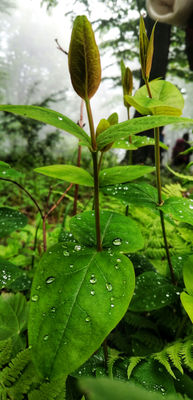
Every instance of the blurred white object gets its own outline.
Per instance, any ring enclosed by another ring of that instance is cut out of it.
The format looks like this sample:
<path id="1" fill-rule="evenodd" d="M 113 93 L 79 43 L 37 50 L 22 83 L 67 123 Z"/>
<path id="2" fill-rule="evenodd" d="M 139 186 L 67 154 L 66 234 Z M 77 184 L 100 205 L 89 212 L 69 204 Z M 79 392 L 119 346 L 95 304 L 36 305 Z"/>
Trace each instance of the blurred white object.
<path id="1" fill-rule="evenodd" d="M 157 20 L 164 23 L 175 25 L 179 25 L 184 26 L 190 17 L 193 11 L 193 0 L 146 0 L 146 3 L 147 11 L 149 15 L 152 19 Z"/>

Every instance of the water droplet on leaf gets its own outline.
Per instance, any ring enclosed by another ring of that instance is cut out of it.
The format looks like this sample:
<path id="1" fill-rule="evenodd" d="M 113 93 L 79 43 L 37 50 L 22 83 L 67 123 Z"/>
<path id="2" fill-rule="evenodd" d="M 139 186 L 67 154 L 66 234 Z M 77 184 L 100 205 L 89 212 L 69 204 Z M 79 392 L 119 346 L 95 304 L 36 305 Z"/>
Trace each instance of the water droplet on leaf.
<path id="1" fill-rule="evenodd" d="M 120 246 L 122 241 L 121 240 L 120 238 L 117 238 L 113 240 L 113 245 L 118 246 Z"/>
<path id="2" fill-rule="evenodd" d="M 55 279 L 55 277 L 51 277 L 53 276 L 49 277 L 46 279 L 46 284 L 51 284 Z"/>
<path id="3" fill-rule="evenodd" d="M 112 287 L 111 283 L 106 283 L 106 287 L 109 292 L 112 291 Z"/>
<path id="4" fill-rule="evenodd" d="M 33 302 L 39 301 L 38 300 L 39 296 L 37 295 L 33 295 L 31 299 Z"/>

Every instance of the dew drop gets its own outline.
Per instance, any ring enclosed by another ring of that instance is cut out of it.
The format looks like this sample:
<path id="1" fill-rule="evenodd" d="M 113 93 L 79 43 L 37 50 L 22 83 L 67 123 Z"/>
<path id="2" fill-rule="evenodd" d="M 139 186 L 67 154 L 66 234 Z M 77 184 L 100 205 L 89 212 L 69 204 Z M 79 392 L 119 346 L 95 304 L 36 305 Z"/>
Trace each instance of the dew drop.
<path id="1" fill-rule="evenodd" d="M 93 290 L 92 289 L 90 293 L 93 297 L 95 295 L 95 291 Z"/>
<path id="2" fill-rule="evenodd" d="M 119 258 L 116 260 L 119 264 L 121 261 L 121 259 Z"/>
<path id="3" fill-rule="evenodd" d="M 76 251 L 80 251 L 81 250 L 81 246 L 79 245 L 75 245 L 74 250 Z"/>
<path id="4" fill-rule="evenodd" d="M 64 256 L 69 256 L 70 254 L 68 251 L 64 250 L 63 253 Z"/>
<path id="5" fill-rule="evenodd" d="M 52 313 L 55 313 L 56 309 L 55 307 L 52 307 L 51 310 Z"/>
<path id="6" fill-rule="evenodd" d="M 120 246 L 122 241 L 121 240 L 120 238 L 117 238 L 113 240 L 113 245 L 118 246 Z"/>
<path id="7" fill-rule="evenodd" d="M 33 302 L 39 301 L 38 300 L 39 296 L 37 295 L 33 295 L 31 299 Z"/>
<path id="8" fill-rule="evenodd" d="M 51 277 L 53 276 L 49 277 L 46 279 L 46 284 L 51 284 L 55 279 L 55 277 Z"/>
<path id="9" fill-rule="evenodd" d="M 114 304 L 111 304 L 111 308 L 114 308 Z"/>
<path id="10" fill-rule="evenodd" d="M 90 282 L 91 284 L 95 284 L 97 281 L 96 277 L 94 276 L 96 275 L 91 275 Z"/>
<path id="11" fill-rule="evenodd" d="M 74 266 L 73 264 L 70 264 L 69 267 L 70 268 L 72 269 Z"/>
<path id="12" fill-rule="evenodd" d="M 58 117 L 58 120 L 62 120 L 62 117 Z"/>
<path id="13" fill-rule="evenodd" d="M 111 283 L 106 283 L 106 287 L 109 292 L 112 291 L 112 287 Z"/>
<path id="14" fill-rule="evenodd" d="M 117 270 L 119 269 L 119 265 L 117 263 L 115 266 L 116 271 Z"/>
<path id="15" fill-rule="evenodd" d="M 43 339 L 45 341 L 47 341 L 49 337 L 48 335 L 45 335 Z"/>
<path id="16" fill-rule="evenodd" d="M 36 290 L 39 290 L 41 287 L 39 284 L 36 288 Z"/>
<path id="17" fill-rule="evenodd" d="M 90 322 L 90 317 L 86 317 L 85 321 L 88 322 Z"/>

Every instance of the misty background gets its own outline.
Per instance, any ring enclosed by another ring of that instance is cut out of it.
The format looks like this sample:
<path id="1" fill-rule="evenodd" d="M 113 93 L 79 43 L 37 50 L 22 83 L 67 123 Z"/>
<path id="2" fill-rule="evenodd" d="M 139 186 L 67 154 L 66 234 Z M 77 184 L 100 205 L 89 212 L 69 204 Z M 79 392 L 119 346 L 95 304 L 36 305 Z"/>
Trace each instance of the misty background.
<path id="1" fill-rule="evenodd" d="M 80 99 L 72 89 L 68 69 L 67 56 L 57 48 L 55 40 L 57 38 L 61 46 L 68 51 L 72 25 L 71 14 L 67 14 L 73 9 L 74 15 L 85 14 L 84 5 L 74 5 L 69 1 L 60 1 L 58 5 L 48 12 L 45 5 L 41 6 L 40 0 L 13 0 L 5 3 L 12 5 L 7 10 L 3 9 L 3 1 L 1 6 L 0 19 L 1 26 L 0 37 L 0 63 L 3 74 L 1 78 L 1 103 L 18 104 L 39 104 L 45 99 L 49 97 L 53 98 L 53 102 L 48 103 L 51 108 L 61 112 L 77 122 L 80 114 Z M 113 112 L 118 112 L 120 122 L 127 119 L 127 113 L 122 100 L 122 90 L 120 86 L 115 86 L 110 79 L 105 79 L 101 83 L 98 91 L 92 100 L 93 113 L 96 126 L 101 118 L 107 118 Z M 1 129 L 1 154 L 20 151 L 26 147 L 26 138 L 22 136 L 7 135 Z M 108 77 L 120 74 L 119 68 L 115 64 L 115 59 L 108 50 L 102 50 L 101 60 L 103 77 Z M 59 157 L 64 152 L 72 152 L 77 143 L 76 139 L 66 133 L 61 132 L 55 145 L 54 150 Z M 188 84 L 181 80 L 172 78 L 172 83 L 176 84 L 181 88 L 185 98 L 185 106 L 183 115 L 187 117 L 193 117 L 193 112 L 191 104 L 192 90 L 192 84 Z M 102 3 L 96 0 L 92 1 L 92 13 L 86 16 L 91 20 L 99 18 L 105 14 L 105 18 L 110 18 L 111 14 Z M 183 131 L 175 131 L 171 126 L 165 129 L 165 142 L 170 146 L 170 150 L 165 156 L 165 162 L 170 158 L 171 150 L 176 138 L 183 136 Z M 102 34 L 96 33 L 96 40 L 99 45 L 105 40 L 117 35 L 116 28 Z M 40 140 L 44 140 L 47 134 L 54 129 L 50 127 L 43 127 L 39 133 Z M 131 69 L 136 66 L 137 60 L 132 61 L 124 60 Z M 138 14 L 133 10 L 131 18 L 138 19 Z M 118 150 L 119 160 L 123 155 L 125 150 Z M 85 114 L 84 119 L 86 124 L 85 128 L 88 132 L 88 124 Z M 135 91 L 140 83 L 135 80 Z M 192 131 L 189 140 L 193 140 Z"/>

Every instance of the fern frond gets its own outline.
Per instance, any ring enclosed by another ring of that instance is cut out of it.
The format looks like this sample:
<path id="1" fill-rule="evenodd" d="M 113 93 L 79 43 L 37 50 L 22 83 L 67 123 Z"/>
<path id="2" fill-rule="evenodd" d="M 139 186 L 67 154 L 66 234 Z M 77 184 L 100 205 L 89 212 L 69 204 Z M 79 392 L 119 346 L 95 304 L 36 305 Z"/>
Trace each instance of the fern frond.
<path id="1" fill-rule="evenodd" d="M 131 374 L 133 370 L 144 358 L 145 357 L 130 357 L 129 359 L 130 363 L 127 369 L 127 376 L 129 380 L 131 375 Z"/>
<path id="2" fill-rule="evenodd" d="M 189 369 L 193 371 L 193 338 L 189 338 L 189 339 L 185 341 L 182 347 L 181 351 L 181 355 L 184 363 Z"/>
<path id="3" fill-rule="evenodd" d="M 179 183 L 174 183 L 176 184 L 167 184 L 162 188 L 162 192 L 168 197 L 174 197 L 172 196 L 178 197 L 182 197 L 182 193 L 186 191 L 186 189 L 182 187 Z"/>
<path id="4" fill-rule="evenodd" d="M 119 353 L 116 349 L 109 349 L 107 365 L 108 367 L 108 374 L 110 378 L 113 378 L 113 368 L 115 361 L 119 359 L 120 357 L 121 359 L 120 355 L 120 351 Z"/>
<path id="5" fill-rule="evenodd" d="M 64 377 L 63 379 L 55 381 L 48 383 L 43 383 L 40 387 L 39 389 L 33 390 L 33 391 L 29 393 L 28 398 L 30 400 L 65 400 L 65 394 L 66 380 Z"/>
<path id="6" fill-rule="evenodd" d="M 34 367 L 32 363 L 29 363 L 22 373 L 22 374 L 19 378 L 15 383 L 14 385 L 8 388 L 7 387 L 7 392 L 10 398 L 13 399 L 22 400 L 23 398 L 23 394 L 27 394 L 29 391 L 32 384 L 37 383 L 39 382 L 39 378 L 36 374 Z"/>
<path id="7" fill-rule="evenodd" d="M 166 369 L 171 376 L 175 379 L 176 379 L 176 378 L 171 368 L 170 364 L 168 360 L 168 355 L 166 349 L 164 348 L 161 352 L 153 354 L 152 354 L 151 358 L 153 358 L 155 360 L 159 361 L 159 363 L 161 363 Z"/>
<path id="8" fill-rule="evenodd" d="M 166 351 L 169 357 L 169 358 L 172 362 L 175 367 L 183 374 L 182 362 L 180 358 L 181 356 L 181 351 L 183 347 L 183 343 L 181 341 L 177 341 L 179 342 L 176 342 L 172 345 L 166 348 Z"/>
<path id="9" fill-rule="evenodd" d="M 129 311 L 125 314 L 124 319 L 124 321 L 130 326 L 134 328 L 143 329 L 141 328 L 150 329 L 156 331 L 157 331 L 157 328 L 155 324 L 150 320 L 148 318 L 141 315 L 140 314 Z"/>
<path id="10" fill-rule="evenodd" d="M 8 367 L 4 368 L 2 372 L 0 374 L 0 383 L 1 383 L 6 386 L 11 386 L 19 377 L 22 373 L 25 368 L 28 364 L 31 358 L 30 349 L 26 349 L 17 354 L 17 356 L 9 363 Z"/>
<path id="11" fill-rule="evenodd" d="M 13 343 L 11 337 L 6 340 L 0 341 L 0 368 L 1 368 L 9 362 L 10 360 L 13 347 Z"/>

